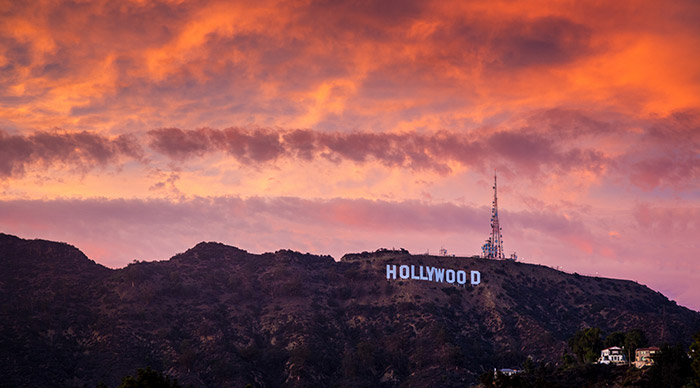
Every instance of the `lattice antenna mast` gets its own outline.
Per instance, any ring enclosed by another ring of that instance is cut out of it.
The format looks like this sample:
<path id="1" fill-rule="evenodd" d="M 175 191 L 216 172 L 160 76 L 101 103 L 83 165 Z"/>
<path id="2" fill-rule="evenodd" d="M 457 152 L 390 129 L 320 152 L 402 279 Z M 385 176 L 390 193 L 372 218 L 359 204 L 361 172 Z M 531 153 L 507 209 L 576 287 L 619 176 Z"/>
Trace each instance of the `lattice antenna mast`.
<path id="1" fill-rule="evenodd" d="M 504 253 L 503 249 L 501 229 L 499 223 L 498 214 L 497 191 L 497 179 L 495 171 L 494 173 L 494 187 L 493 185 L 494 193 L 493 206 L 492 210 L 491 223 L 492 230 L 490 240 L 491 241 L 489 253 L 489 258 L 498 259 L 504 259 Z"/>

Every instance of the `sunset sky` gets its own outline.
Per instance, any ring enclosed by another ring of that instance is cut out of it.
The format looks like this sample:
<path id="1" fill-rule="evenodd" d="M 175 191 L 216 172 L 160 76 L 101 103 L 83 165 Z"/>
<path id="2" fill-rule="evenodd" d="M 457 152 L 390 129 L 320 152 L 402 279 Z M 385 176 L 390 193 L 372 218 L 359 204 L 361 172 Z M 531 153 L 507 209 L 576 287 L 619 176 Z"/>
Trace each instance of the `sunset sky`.
<path id="1" fill-rule="evenodd" d="M 202 241 L 218 241 L 257 253 L 287 249 L 335 256 L 385 247 L 403 247 L 414 253 L 437 253 L 441 246 L 458 255 L 477 254 L 488 235 L 493 173 L 498 170 L 500 215 L 506 253 L 516 252 L 526 262 L 563 267 L 564 271 L 635 280 L 661 292 L 685 306 L 700 309 L 700 1 L 529 2 L 371 1 L 63 1 L 0 1 L 0 231 L 22 237 L 64 241 L 76 246 L 97 262 L 116 269 L 136 260 L 163 260 Z"/>

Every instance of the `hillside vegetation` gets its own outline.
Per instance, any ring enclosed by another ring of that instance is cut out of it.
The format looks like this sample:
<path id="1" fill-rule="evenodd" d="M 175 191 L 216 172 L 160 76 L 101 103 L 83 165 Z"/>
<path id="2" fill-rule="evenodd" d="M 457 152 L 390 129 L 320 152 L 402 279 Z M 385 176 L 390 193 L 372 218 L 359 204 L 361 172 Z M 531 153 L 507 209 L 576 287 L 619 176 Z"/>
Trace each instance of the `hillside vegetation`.
<path id="1" fill-rule="evenodd" d="M 0 374 L 8 386 L 41 386 L 95 387 L 99 381 L 115 387 L 122 377 L 148 365 L 192 387 L 276 387 L 339 386 L 356 387 L 433 386 L 452 387 L 477 384 L 481 374 L 494 368 L 517 367 L 529 357 L 538 362 L 559 362 L 572 335 L 584 327 L 598 327 L 605 333 L 642 328 L 650 343 L 688 343 L 700 327 L 700 314 L 675 304 L 659 293 L 635 282 L 573 275 L 538 265 L 479 259 L 412 255 L 404 251 L 383 251 L 345 256 L 342 260 L 284 250 L 258 255 L 217 243 L 202 243 L 164 262 L 138 262 L 114 271 L 91 261 L 77 249 L 66 244 L 0 235 Z M 418 265 L 481 271 L 481 284 L 462 286 L 415 280 L 386 280 L 386 265 Z"/>

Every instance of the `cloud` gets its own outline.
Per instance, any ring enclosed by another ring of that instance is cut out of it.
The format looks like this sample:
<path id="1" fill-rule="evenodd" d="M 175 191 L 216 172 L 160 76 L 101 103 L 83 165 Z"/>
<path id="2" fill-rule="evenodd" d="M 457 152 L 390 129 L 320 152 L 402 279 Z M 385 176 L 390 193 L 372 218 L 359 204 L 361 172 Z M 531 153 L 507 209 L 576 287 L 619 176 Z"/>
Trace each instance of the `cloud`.
<path id="1" fill-rule="evenodd" d="M 646 190 L 650 190 L 659 187 L 664 187 L 680 189 L 694 188 L 697 187 L 697 181 L 700 176 L 700 155 L 696 152 L 678 152 L 657 157 L 648 157 L 639 162 L 633 163 L 630 167 L 630 181 L 635 185 Z"/>
<path id="2" fill-rule="evenodd" d="M 202 128 L 194 130 L 184 130 L 177 128 L 162 128 L 149 131 L 150 147 L 157 151 L 167 155 L 173 159 L 182 161 L 197 156 L 201 156 L 207 153 L 217 151 L 224 151 L 233 156 L 241 162 L 246 164 L 257 163 L 262 163 L 275 160 L 287 152 L 282 145 L 280 135 L 271 129 L 256 128 L 252 129 L 244 129 L 236 127 L 231 127 L 221 130 Z"/>
<path id="3" fill-rule="evenodd" d="M 650 190 L 658 188 L 668 188 L 679 191 L 688 191 L 698 188 L 700 175 L 700 119 L 700 110 L 681 110 L 662 117 L 653 117 L 642 123 L 643 131 L 634 141 L 635 147 L 620 158 L 620 168 L 625 170 L 629 176 L 631 183 L 645 190 Z"/>
<path id="4" fill-rule="evenodd" d="M 0 178 L 20 177 L 24 174 L 27 167 L 40 166 L 46 168 L 57 165 L 65 165 L 82 171 L 86 171 L 98 166 L 104 167 L 117 162 L 122 158 L 143 159 L 143 150 L 134 137 L 127 135 L 120 135 L 112 138 L 97 134 L 83 131 L 74 133 L 57 131 L 52 132 L 38 131 L 28 136 L 18 135 L 12 135 L 0 129 Z"/>
<path id="5" fill-rule="evenodd" d="M 169 244 L 182 240 L 192 245 L 201 240 L 219 239 L 249 249 L 272 249 L 295 247 L 306 242 L 332 250 L 333 254 L 343 253 L 339 247 L 321 242 L 326 239 L 346 239 L 345 245 L 359 235 L 375 240 L 379 237 L 402 244 L 415 249 L 408 236 L 418 236 L 422 239 L 433 239 L 436 235 L 463 234 L 472 242 L 476 251 L 487 234 L 490 211 L 487 207 L 462 206 L 449 203 L 428 203 L 414 200 L 396 201 L 338 198 L 323 200 L 294 197 L 252 198 L 228 197 L 197 197 L 174 202 L 163 199 L 96 199 L 12 200 L 0 202 L 0 227 L 7 232 L 42 236 L 63 241 L 79 241 L 83 244 L 109 247 L 100 259 L 116 265 L 123 265 L 136 255 L 152 258 L 175 253 Z M 590 234 L 579 221 L 566 219 L 561 214 L 524 211 L 505 211 L 502 216 L 510 230 L 528 230 L 564 239 L 575 235 L 587 239 Z M 290 231 L 301 233 L 304 237 L 297 241 Z M 274 236 L 269 242 L 254 236 Z M 178 242 L 178 249 L 187 249 Z"/>
<path id="6" fill-rule="evenodd" d="M 333 161 L 351 161 L 359 164 L 375 162 L 391 167 L 434 171 L 441 174 L 449 173 L 451 163 L 480 168 L 484 166 L 488 157 L 495 157 L 511 166 L 512 171 L 524 171 L 535 174 L 547 169 L 566 171 L 580 168 L 597 171 L 600 164 L 605 163 L 605 156 L 593 150 L 567 149 L 541 134 L 515 131 L 498 131 L 481 134 L 469 134 L 445 131 L 433 133 L 376 133 L 368 132 L 334 133 L 310 130 L 289 130 L 254 127 L 231 127 L 223 129 L 202 128 L 191 130 L 172 128 L 162 128 L 149 131 L 147 137 L 149 148 L 183 164 L 194 158 L 217 152 L 227 153 L 243 165 L 262 165 L 286 158 L 310 161 L 321 158 Z M 58 164 L 71 167 L 84 172 L 95 166 L 105 167 L 120 162 L 123 158 L 143 160 L 145 156 L 143 147 L 136 136 L 124 134 L 113 138 L 85 131 L 74 133 L 56 131 L 52 132 L 37 131 L 30 135 L 10 135 L 0 130 L 0 149 L 4 151 L 0 160 L 0 177 L 22 176 L 26 167 L 49 168 Z"/>
<path id="7" fill-rule="evenodd" d="M 633 215 L 635 222 L 637 228 L 648 236 L 660 236 L 666 240 L 672 239 L 676 236 L 690 235 L 700 230 L 700 206 L 694 207 L 681 204 L 673 206 L 657 205 L 646 203 L 638 203 L 633 209 Z M 698 241 L 695 239 L 684 239 L 680 243 L 690 249 L 697 249 Z"/>
<path id="8" fill-rule="evenodd" d="M 700 109 L 686 109 L 673 112 L 667 116 L 659 117 L 653 117 L 647 131 L 651 138 L 656 142 L 662 142 L 673 145 L 697 150 L 700 140 Z"/>
<path id="9" fill-rule="evenodd" d="M 39 169 L 69 166 L 82 173 L 96 166 L 105 167 L 129 160 L 144 161 L 160 154 L 179 166 L 196 165 L 204 157 L 214 154 L 228 155 L 243 166 L 259 168 L 274 168 L 277 162 L 291 161 L 310 162 L 318 161 L 349 162 L 362 166 L 378 163 L 386 167 L 448 175 L 459 167 L 490 173 L 491 168 L 497 168 L 514 179 L 525 177 L 534 182 L 550 174 L 558 176 L 582 173 L 589 179 L 596 179 L 606 175 L 615 179 L 618 184 L 631 184 L 647 191 L 662 187 L 678 191 L 693 189 L 700 175 L 699 132 L 700 115 L 694 111 L 678 111 L 667 116 L 642 119 L 611 113 L 558 108 L 528 113 L 494 127 L 477 127 L 467 131 L 445 130 L 388 132 L 352 131 L 348 132 L 256 126 L 186 129 L 171 127 L 152 129 L 144 135 L 128 134 L 110 137 L 94 132 L 39 131 L 26 135 L 12 135 L 0 130 L 0 147 L 5 151 L 0 158 L 0 178 L 20 177 L 28 166 Z"/>
<path id="10" fill-rule="evenodd" d="M 590 40 L 593 32 L 589 27 L 561 17 L 549 16 L 530 20 L 516 20 L 497 31 L 491 47 L 497 56 L 497 64 L 507 69 L 544 65 L 559 65 L 568 63 L 591 53 Z"/>
<path id="11" fill-rule="evenodd" d="M 547 134 L 550 138 L 563 141 L 577 139 L 584 136 L 594 136 L 601 135 L 615 131 L 615 126 L 620 124 L 616 121 L 625 119 L 621 115 L 612 113 L 591 112 L 578 109 L 559 107 L 555 108 L 537 110 L 525 115 L 525 121 L 529 127 L 534 128 L 539 132 Z"/>
<path id="12" fill-rule="evenodd" d="M 695 63 L 690 55 L 698 29 L 690 21 L 697 10 L 690 3 L 680 2 L 663 7 L 650 3 L 630 14 L 627 2 L 612 4 L 561 5 L 555 4 L 528 5 L 494 3 L 486 7 L 473 3 L 362 0 L 358 1 L 312 1 L 301 4 L 260 1 L 254 3 L 124 1 L 118 4 L 95 2 L 15 2 L 0 15 L 0 70 L 0 101 L 6 103 L 0 116 L 25 131 L 54 127 L 83 131 L 96 122 L 119 132 L 144 132 L 152 128 L 257 125 L 268 127 L 387 131 L 425 129 L 428 121 L 436 128 L 459 130 L 444 123 L 477 122 L 557 105 L 596 108 L 639 113 L 632 93 L 651 104 L 662 100 L 671 110 L 697 105 L 696 74 L 678 65 Z M 636 34 L 643 25 L 649 39 L 629 42 L 630 30 Z M 660 74 L 656 67 L 643 65 L 657 62 L 668 69 Z M 622 89 L 629 91 L 629 97 L 619 98 Z M 622 85 L 614 80 L 626 76 Z M 643 55 L 652 52 L 651 62 Z"/>
<path id="13" fill-rule="evenodd" d="M 482 168 L 487 162 L 487 157 L 507 163 L 513 171 L 525 171 L 536 175 L 547 168 L 565 171 L 576 169 L 584 169 L 599 173 L 602 165 L 607 161 L 605 155 L 594 150 L 570 149 L 550 139 L 545 135 L 528 131 L 495 131 L 483 133 L 465 133 L 442 131 L 431 133 L 392 133 L 354 132 L 347 133 L 306 130 L 292 130 L 230 127 L 225 129 L 204 128 L 192 130 L 185 130 L 177 128 L 163 128 L 148 131 L 151 148 L 176 160 L 182 161 L 211 152 L 226 152 L 243 164 L 264 163 L 283 157 L 298 157 L 304 160 L 323 158 L 335 161 L 347 160 L 358 163 L 377 161 L 387 166 L 423 170 L 432 170 L 443 174 L 451 171 L 449 163 L 457 163 L 465 166 Z"/>
<path id="14" fill-rule="evenodd" d="M 176 128 L 160 128 L 162 129 L 153 130 L 149 132 L 151 138 L 150 147 L 176 160 L 184 160 L 196 156 L 200 156 L 211 150 L 212 146 L 206 129 L 190 131 L 186 131 Z"/>
<path id="15" fill-rule="evenodd" d="M 84 250 L 89 257 L 112 267 L 122 267 L 134 259 L 146 260 L 165 259 L 202 241 L 218 241 L 254 252 L 273 251 L 286 248 L 339 257 L 345 253 L 388 247 L 404 247 L 415 253 L 423 253 L 429 247 L 434 253 L 442 243 L 453 253 L 469 255 L 476 254 L 487 235 L 490 212 L 488 207 L 406 200 L 398 201 L 341 198 L 325 199 L 309 199 L 297 197 L 198 197 L 173 201 L 162 199 L 100 199 L 0 200 L 0 230 L 27 238 L 42 238 L 68 242 Z M 643 204 L 631 209 L 617 212 L 613 219 L 606 218 L 603 222 L 618 230 L 618 238 L 611 239 L 608 227 L 599 229 L 584 215 L 568 215 L 556 210 L 535 211 L 503 209 L 500 214 L 507 251 L 517 250 L 520 256 L 541 264 L 563 265 L 566 270 L 629 277 L 668 291 L 671 297 L 682 295 L 681 303 L 697 308 L 697 272 L 688 258 L 699 248 L 693 238 L 697 233 L 698 208 L 693 206 L 661 207 Z M 653 236 L 661 234 L 663 243 Z"/>

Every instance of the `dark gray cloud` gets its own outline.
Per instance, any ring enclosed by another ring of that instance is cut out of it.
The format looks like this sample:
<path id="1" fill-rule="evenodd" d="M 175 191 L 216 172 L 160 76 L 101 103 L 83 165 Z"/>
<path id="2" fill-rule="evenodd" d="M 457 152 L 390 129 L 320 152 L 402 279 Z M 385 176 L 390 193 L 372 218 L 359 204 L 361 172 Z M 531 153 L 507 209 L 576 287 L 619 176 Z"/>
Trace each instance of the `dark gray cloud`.
<path id="1" fill-rule="evenodd" d="M 537 128 L 538 131 L 547 133 L 550 138 L 559 140 L 574 139 L 582 136 L 599 135 L 616 130 L 615 125 L 617 120 L 624 120 L 624 118 L 614 114 L 606 113 L 609 117 L 599 118 L 604 114 L 596 112 L 595 114 L 574 109 L 558 108 L 549 109 L 536 111 L 530 114 L 526 120 L 529 125 Z"/>
<path id="2" fill-rule="evenodd" d="M 235 127 L 231 127 L 222 130 L 207 128 L 203 128 L 192 130 L 184 130 L 177 128 L 163 128 L 149 131 L 150 147 L 159 152 L 165 154 L 173 159 L 182 161 L 197 156 L 216 151 L 224 151 L 233 156 L 242 163 L 248 164 L 272 161 L 284 155 L 289 151 L 282 145 L 282 140 L 279 133 L 270 129 L 257 128 L 253 129 L 247 129 Z M 303 143 L 298 145 L 303 147 Z"/>
<path id="3" fill-rule="evenodd" d="M 36 165 L 47 167 L 58 164 L 64 164 L 85 171 L 97 166 L 105 167 L 111 164 L 116 163 L 123 157 L 139 160 L 143 158 L 143 151 L 140 145 L 132 135 L 122 135 L 112 138 L 97 134 L 83 131 L 74 133 L 39 131 L 27 136 L 21 135 L 11 135 L 0 129 L 0 178 L 23 175 L 27 166 Z"/>
<path id="4" fill-rule="evenodd" d="M 419 133 L 327 132 L 304 129 L 288 130 L 254 127 L 250 128 L 231 127 L 223 129 L 202 128 L 190 130 L 176 128 L 162 128 L 149 131 L 146 140 L 150 149 L 180 163 L 212 153 L 221 152 L 228 154 L 244 165 L 256 165 L 274 162 L 284 157 L 309 161 L 322 159 L 337 162 L 348 161 L 359 163 L 378 162 L 386 166 L 419 170 L 431 170 L 442 174 L 450 172 L 449 164 L 454 162 L 467 166 L 481 168 L 488 164 L 488 158 L 495 156 L 503 163 L 510 164 L 513 170 L 536 173 L 549 167 L 564 171 L 578 168 L 597 169 L 606 159 L 594 150 L 567 149 L 541 134 L 528 132 L 497 131 L 481 134 L 441 131 L 434 133 Z M 143 160 L 145 155 L 143 146 L 135 136 L 125 134 L 113 138 L 85 131 L 75 133 L 38 131 L 28 135 L 12 135 L 0 130 L 0 177 L 22 176 L 28 166 L 47 168 L 59 164 L 85 171 L 97 166 L 104 167 L 120 163 L 123 159 Z"/>
<path id="5" fill-rule="evenodd" d="M 607 160 L 602 153 L 587 149 L 567 148 L 549 138 L 544 134 L 528 131 L 494 131 L 482 134 L 441 131 L 434 133 L 422 133 L 324 132 L 309 130 L 276 130 L 260 128 L 249 129 L 233 127 L 224 129 L 203 128 L 192 130 L 173 128 L 163 128 L 149 131 L 150 147 L 159 152 L 180 161 L 212 152 L 227 152 L 243 164 L 264 163 L 284 157 L 296 157 L 306 160 L 322 158 L 337 162 L 345 160 L 360 163 L 377 161 L 387 166 L 448 173 L 450 162 L 480 168 L 490 163 L 489 158 L 510 165 L 512 170 L 537 174 L 545 168 L 553 168 L 559 171 L 566 171 L 574 169 L 587 169 L 598 171 Z"/>
<path id="6" fill-rule="evenodd" d="M 160 154 L 177 163 L 185 163 L 212 153 L 225 153 L 246 166 L 270 165 L 281 159 L 294 159 L 302 161 L 327 160 L 332 162 L 379 163 L 392 168 L 431 171 L 447 175 L 455 164 L 483 171 L 495 168 L 513 176 L 525 176 L 535 180 L 546 173 L 565 174 L 572 171 L 584 171 L 597 175 L 611 173 L 645 190 L 669 186 L 676 190 L 696 186 L 700 171 L 700 156 L 698 152 L 699 114 L 692 112 L 681 112 L 647 121 L 603 118 L 577 110 L 553 109 L 525 115 L 525 126 L 517 129 L 484 128 L 467 131 L 406 132 L 396 133 L 359 131 L 346 132 L 258 127 L 200 128 L 196 129 L 160 128 L 149 131 L 142 137 L 127 135 L 109 137 L 89 132 L 38 131 L 28 135 L 12 135 L 0 130 L 0 177 L 21 176 L 27 166 L 44 167 L 61 164 L 84 171 L 93 167 L 117 164 L 126 159 L 145 160 L 146 151 Z M 617 132 L 635 146 L 613 157 L 595 146 L 597 137 L 605 137 Z"/>
<path id="7" fill-rule="evenodd" d="M 315 31 L 337 40 L 348 42 L 354 39 L 368 39 L 378 41 L 392 39 L 394 28 L 401 28 L 425 15 L 431 6 L 429 2 L 414 0 L 358 0 L 348 1 L 316 0 L 311 2 L 305 7 L 299 9 L 299 22 L 313 27 Z"/>
<path id="8" fill-rule="evenodd" d="M 556 65 L 570 62 L 583 56 L 589 55 L 591 51 L 590 42 L 592 32 L 590 28 L 567 19 L 558 17 L 547 17 L 531 20 L 516 20 L 497 32 L 491 48 L 498 54 L 498 62 L 507 68 L 517 68 L 541 65 Z"/>

